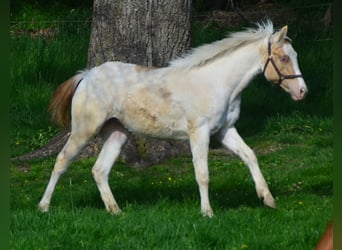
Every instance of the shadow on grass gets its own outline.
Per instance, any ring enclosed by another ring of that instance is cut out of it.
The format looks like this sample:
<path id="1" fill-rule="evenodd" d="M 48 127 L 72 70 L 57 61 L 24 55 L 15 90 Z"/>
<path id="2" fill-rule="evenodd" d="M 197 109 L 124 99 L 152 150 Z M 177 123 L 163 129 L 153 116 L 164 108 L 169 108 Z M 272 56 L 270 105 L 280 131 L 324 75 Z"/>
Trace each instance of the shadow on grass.
<path id="1" fill-rule="evenodd" d="M 175 204 L 187 206 L 192 205 L 199 208 L 200 198 L 197 185 L 195 181 L 191 183 L 188 182 L 177 185 L 148 185 L 144 184 L 140 185 L 124 185 L 112 187 L 113 193 L 119 205 L 123 210 L 131 204 L 146 206 L 153 206 L 159 202 L 166 201 L 171 204 Z M 253 183 L 242 183 L 229 186 L 225 185 L 218 186 L 212 185 L 210 189 L 210 198 L 211 204 L 214 210 L 219 209 L 229 210 L 230 209 L 236 209 L 240 207 L 259 208 L 264 207 L 262 200 L 258 198 Z M 278 186 L 272 187 L 271 191 L 275 197 L 284 200 L 293 195 L 303 195 L 332 196 L 333 192 L 333 188 L 330 182 L 304 187 L 299 190 L 282 189 Z M 100 209 L 105 209 L 98 190 L 94 191 L 74 202 L 73 206 L 78 207 L 90 207 Z"/>
<path id="2" fill-rule="evenodd" d="M 200 198 L 197 184 L 192 185 L 184 184 L 185 185 L 163 187 L 161 186 L 128 186 L 111 188 L 120 208 L 123 209 L 131 204 L 146 206 L 153 206 L 157 203 L 164 201 L 166 201 L 171 204 L 175 204 L 187 206 L 192 204 L 195 207 L 200 207 Z M 211 204 L 214 210 L 218 208 L 227 209 L 234 209 L 242 206 L 251 208 L 264 207 L 263 202 L 257 196 L 252 183 L 251 183 L 250 187 L 239 185 L 232 188 L 214 187 L 210 189 L 210 196 L 209 196 Z M 78 207 L 90 207 L 104 209 L 104 205 L 100 197 L 99 192 L 92 192 L 87 196 L 83 196 L 81 199 L 75 200 L 73 206 Z"/>

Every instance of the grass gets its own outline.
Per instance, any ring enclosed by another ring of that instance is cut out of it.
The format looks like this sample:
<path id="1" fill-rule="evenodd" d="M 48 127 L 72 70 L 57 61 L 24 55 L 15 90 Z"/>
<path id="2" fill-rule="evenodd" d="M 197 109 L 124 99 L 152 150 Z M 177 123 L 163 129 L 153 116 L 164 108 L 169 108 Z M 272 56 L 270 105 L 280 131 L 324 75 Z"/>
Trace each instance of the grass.
<path id="1" fill-rule="evenodd" d="M 89 34 L 89 23 L 70 23 L 68 24 L 60 24 L 59 32 L 54 39 L 38 38 L 32 38 L 27 35 L 11 38 L 10 72 L 11 82 L 10 95 L 10 99 L 11 150 L 12 148 L 11 156 L 20 155 L 26 152 L 36 149 L 58 132 L 58 128 L 50 126 L 50 116 L 47 108 L 54 89 L 77 71 L 86 67 L 87 54 Z"/>
<path id="2" fill-rule="evenodd" d="M 191 158 L 187 156 L 170 160 L 162 164 L 143 169 L 129 168 L 121 161 L 113 168 L 110 178 L 110 184 L 118 202 L 124 213 L 118 216 L 110 216 L 105 210 L 90 171 L 94 158 L 77 161 L 59 182 L 48 214 L 42 214 L 35 209 L 47 183 L 54 159 L 21 163 L 11 163 L 11 249 L 163 249 L 312 249 L 322 233 L 326 223 L 332 216 L 333 209 L 332 198 L 332 119 L 292 117 L 272 118 L 262 134 L 246 138 L 247 143 L 256 151 L 264 175 L 276 200 L 278 208 L 274 210 L 264 207 L 256 195 L 250 174 L 239 159 L 218 149 L 210 151 L 210 196 L 215 215 L 211 220 L 200 215 L 198 188 L 194 178 Z"/>
<path id="3" fill-rule="evenodd" d="M 289 25 L 290 32 L 309 91 L 307 99 L 300 103 L 293 103 L 287 94 L 267 83 L 262 76 L 256 78 L 243 94 L 241 115 L 237 126 L 246 142 L 256 151 L 262 171 L 278 204 L 277 210 L 267 209 L 257 197 L 251 176 L 238 158 L 224 152 L 216 145 L 210 152 L 210 200 L 216 216 L 211 219 L 200 216 L 199 195 L 190 156 L 172 159 L 158 165 L 142 169 L 130 168 L 121 160 L 111 171 L 110 185 L 124 214 L 113 216 L 106 213 L 98 191 L 91 175 L 91 166 L 96 162 L 94 158 L 84 159 L 74 163 L 71 168 L 61 179 L 56 188 L 49 213 L 41 214 L 36 208 L 46 186 L 54 162 L 54 158 L 32 161 L 10 163 L 11 212 L 10 249 L 230 249 L 313 249 L 333 213 L 332 114 L 332 47 L 331 34 L 310 29 L 304 30 L 304 22 L 297 27 Z M 26 21 L 11 28 L 15 30 L 27 30 L 54 27 L 59 31 L 53 38 L 22 36 L 11 38 L 10 140 L 11 157 L 21 155 L 42 146 L 60 130 L 50 124 L 47 108 L 52 93 L 56 86 L 85 66 L 89 38 L 90 22 L 51 22 L 51 19 L 68 18 L 70 13 L 54 14 L 50 12 L 38 11 L 27 4 L 21 10 L 17 10 L 16 18 Z M 227 31 L 205 29 L 196 23 L 194 29 L 193 42 L 194 46 L 222 38 Z M 88 21 L 89 10 L 84 12 L 76 10 L 74 14 Z M 31 22 L 33 14 L 45 22 Z"/>

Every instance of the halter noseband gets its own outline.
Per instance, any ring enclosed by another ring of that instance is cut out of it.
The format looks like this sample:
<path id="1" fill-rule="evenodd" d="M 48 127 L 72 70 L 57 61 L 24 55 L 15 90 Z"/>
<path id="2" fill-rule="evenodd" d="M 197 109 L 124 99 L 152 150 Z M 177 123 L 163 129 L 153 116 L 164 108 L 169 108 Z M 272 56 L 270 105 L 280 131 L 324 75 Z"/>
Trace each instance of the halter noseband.
<path id="1" fill-rule="evenodd" d="M 282 74 L 277 66 L 274 61 L 272 56 L 271 45 L 271 38 L 269 38 L 268 43 L 268 58 L 266 62 L 264 67 L 263 72 L 265 74 L 267 67 L 269 63 L 270 62 L 271 62 L 273 66 L 279 77 L 279 79 L 275 84 L 280 86 L 283 80 L 286 79 L 302 78 L 304 77 L 300 74 L 290 75 L 284 75 Z"/>

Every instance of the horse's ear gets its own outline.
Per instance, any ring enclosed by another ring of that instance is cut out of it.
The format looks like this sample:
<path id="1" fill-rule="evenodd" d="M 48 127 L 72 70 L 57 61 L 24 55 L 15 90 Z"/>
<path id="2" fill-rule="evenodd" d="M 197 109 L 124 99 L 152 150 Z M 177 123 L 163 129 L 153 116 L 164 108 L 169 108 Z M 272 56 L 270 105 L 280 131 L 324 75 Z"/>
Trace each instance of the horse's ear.
<path id="1" fill-rule="evenodd" d="M 284 43 L 285 40 L 287 36 L 286 37 L 287 33 L 288 27 L 287 25 L 285 26 L 280 30 L 273 35 L 273 43 L 280 43 L 280 44 Z"/>

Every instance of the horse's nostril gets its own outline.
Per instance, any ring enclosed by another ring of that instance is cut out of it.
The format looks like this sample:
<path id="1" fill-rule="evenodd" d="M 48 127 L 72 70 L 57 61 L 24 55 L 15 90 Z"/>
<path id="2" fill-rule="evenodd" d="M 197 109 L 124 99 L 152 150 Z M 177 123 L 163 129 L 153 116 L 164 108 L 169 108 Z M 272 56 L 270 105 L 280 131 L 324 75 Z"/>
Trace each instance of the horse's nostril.
<path id="1" fill-rule="evenodd" d="M 306 92 L 304 88 L 301 88 L 300 91 L 300 97 L 303 98 L 305 96 Z"/>

